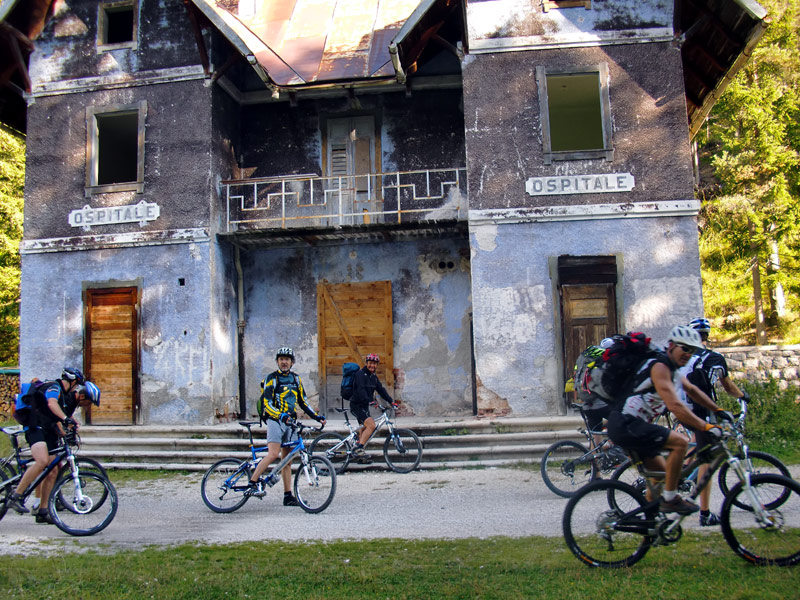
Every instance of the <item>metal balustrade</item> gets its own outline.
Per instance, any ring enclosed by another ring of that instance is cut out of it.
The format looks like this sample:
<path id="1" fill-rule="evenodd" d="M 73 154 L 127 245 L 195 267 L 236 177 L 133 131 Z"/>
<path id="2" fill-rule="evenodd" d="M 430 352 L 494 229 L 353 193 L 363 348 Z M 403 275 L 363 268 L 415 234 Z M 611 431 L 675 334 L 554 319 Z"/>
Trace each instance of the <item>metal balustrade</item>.
<path id="1" fill-rule="evenodd" d="M 227 232 L 258 229 L 285 229 L 293 227 L 326 227 L 378 223 L 399 223 L 447 220 L 466 220 L 468 205 L 465 168 L 453 168 L 367 174 L 363 175 L 323 177 L 312 175 L 288 175 L 275 177 L 222 181 L 227 207 Z"/>

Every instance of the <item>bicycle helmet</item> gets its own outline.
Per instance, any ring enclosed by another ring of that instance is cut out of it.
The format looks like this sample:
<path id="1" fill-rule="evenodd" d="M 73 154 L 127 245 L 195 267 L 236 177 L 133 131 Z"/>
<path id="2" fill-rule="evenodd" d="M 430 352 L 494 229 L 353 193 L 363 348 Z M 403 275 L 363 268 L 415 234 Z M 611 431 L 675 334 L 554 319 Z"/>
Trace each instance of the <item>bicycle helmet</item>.
<path id="1" fill-rule="evenodd" d="M 291 359 L 294 364 L 295 360 L 295 355 L 291 347 L 281 347 L 276 354 L 276 361 L 279 357 L 283 356 L 287 357 Z"/>
<path id="2" fill-rule="evenodd" d="M 83 374 L 79 369 L 71 367 L 65 367 L 62 372 L 61 377 L 64 380 L 71 381 L 75 381 L 79 384 L 83 384 L 85 380 Z"/>
<path id="3" fill-rule="evenodd" d="M 365 361 L 373 361 L 377 363 L 380 363 L 380 359 L 378 355 L 373 353 L 371 353 L 366 356 Z"/>
<path id="4" fill-rule="evenodd" d="M 697 348 L 702 348 L 703 346 L 701 338 L 698 331 L 687 326 L 677 325 L 672 330 L 669 337 L 669 341 L 674 343 Z"/>
<path id="5" fill-rule="evenodd" d="M 101 393 L 99 388 L 95 384 L 90 381 L 86 381 L 84 385 L 84 390 L 87 397 L 95 406 L 99 406 Z"/>
<path id="6" fill-rule="evenodd" d="M 689 322 L 687 326 L 701 333 L 708 333 L 711 327 L 710 323 L 707 318 L 702 317 L 698 317 Z"/>

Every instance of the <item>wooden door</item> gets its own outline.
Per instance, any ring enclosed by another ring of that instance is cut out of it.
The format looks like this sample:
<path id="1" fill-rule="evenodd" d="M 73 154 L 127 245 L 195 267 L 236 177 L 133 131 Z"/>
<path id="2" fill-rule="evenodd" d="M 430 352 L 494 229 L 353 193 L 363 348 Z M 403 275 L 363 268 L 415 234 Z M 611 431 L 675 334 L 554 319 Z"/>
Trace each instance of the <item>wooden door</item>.
<path id="1" fill-rule="evenodd" d="M 571 378 L 577 357 L 587 346 L 598 343 L 604 338 L 615 333 L 617 329 L 615 284 L 569 284 L 560 286 L 562 307 L 564 340 L 564 381 Z"/>
<path id="2" fill-rule="evenodd" d="M 390 392 L 394 385 L 393 372 L 393 335 L 391 281 L 378 281 L 340 284 L 318 283 L 317 291 L 318 327 L 320 378 L 320 408 L 328 417 L 339 416 L 331 409 L 341 405 L 340 391 L 342 366 L 346 362 L 355 362 L 363 366 L 365 356 L 370 353 L 379 354 L 381 361 L 376 372 L 381 382 Z"/>
<path id="3" fill-rule="evenodd" d="M 380 210 L 376 188 L 377 178 L 370 175 L 375 173 L 376 140 L 374 119 L 371 115 L 329 120 L 327 132 L 327 174 L 338 178 L 329 182 L 328 189 L 341 189 L 342 213 L 364 215 L 344 217 L 341 224 L 356 224 L 383 221 L 383 215 L 370 214 Z M 334 214 L 339 213 L 339 194 L 329 194 L 329 213 Z"/>
<path id="4" fill-rule="evenodd" d="M 138 292 L 136 288 L 87 289 L 86 299 L 85 373 L 101 389 L 101 402 L 99 407 L 91 407 L 87 420 L 93 424 L 118 424 L 127 425 L 135 423 L 138 403 Z"/>

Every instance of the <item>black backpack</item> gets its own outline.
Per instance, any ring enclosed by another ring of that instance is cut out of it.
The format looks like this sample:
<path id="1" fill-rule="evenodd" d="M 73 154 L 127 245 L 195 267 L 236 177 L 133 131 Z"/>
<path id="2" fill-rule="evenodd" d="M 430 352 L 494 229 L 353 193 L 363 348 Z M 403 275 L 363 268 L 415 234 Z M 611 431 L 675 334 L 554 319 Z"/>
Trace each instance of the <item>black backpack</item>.
<path id="1" fill-rule="evenodd" d="M 635 376 L 646 361 L 659 355 L 661 351 L 658 347 L 651 344 L 651 339 L 641 332 L 629 332 L 625 334 L 617 334 L 612 336 L 613 344 L 607 348 L 586 375 L 586 388 L 601 397 L 613 408 L 619 408 L 633 389 Z"/>
<path id="2" fill-rule="evenodd" d="M 352 397 L 353 391 L 354 376 L 361 368 L 357 363 L 345 362 L 342 367 L 342 379 L 340 393 L 343 400 L 348 400 Z"/>
<path id="3" fill-rule="evenodd" d="M 14 419 L 23 426 L 28 426 L 32 424 L 34 415 L 38 413 L 47 402 L 45 395 L 46 389 L 55 382 L 51 381 L 42 381 L 34 378 L 30 383 L 22 384 L 20 393 L 15 396 L 15 405 L 13 415 Z"/>

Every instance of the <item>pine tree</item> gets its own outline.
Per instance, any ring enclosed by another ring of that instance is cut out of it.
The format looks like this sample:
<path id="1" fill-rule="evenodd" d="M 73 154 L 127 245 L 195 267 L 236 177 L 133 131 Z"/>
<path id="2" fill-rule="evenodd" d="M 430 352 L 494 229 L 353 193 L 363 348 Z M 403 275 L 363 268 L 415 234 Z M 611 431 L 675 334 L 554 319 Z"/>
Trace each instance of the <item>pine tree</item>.
<path id="1" fill-rule="evenodd" d="M 18 366 L 20 279 L 20 266 L 19 243 L 22 237 L 23 225 L 23 199 L 24 177 L 24 141 L 0 128 L 0 366 Z"/>

